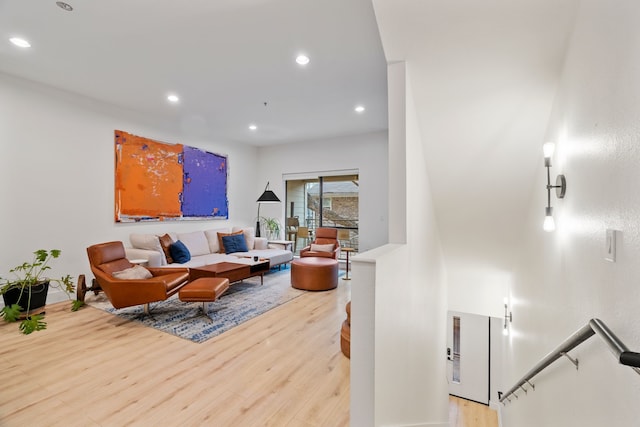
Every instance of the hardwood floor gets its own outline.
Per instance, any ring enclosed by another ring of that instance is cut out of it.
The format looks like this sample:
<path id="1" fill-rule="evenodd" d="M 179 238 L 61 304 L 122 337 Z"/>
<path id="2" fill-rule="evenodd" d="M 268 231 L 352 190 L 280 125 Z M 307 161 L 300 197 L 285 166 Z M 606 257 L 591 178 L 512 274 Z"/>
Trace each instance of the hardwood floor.
<path id="1" fill-rule="evenodd" d="M 345 316 L 344 306 L 350 297 L 350 282 L 341 281 L 337 291 L 308 293 L 202 344 L 196 344 L 136 323 L 131 323 L 92 307 L 87 307 L 76 313 L 68 312 L 68 302 L 47 307 L 48 330 L 25 336 L 18 333 L 16 324 L 0 323 L 0 426 L 6 427 L 30 425 L 65 426 L 239 426 L 337 427 L 349 425 L 349 360 L 340 353 L 340 328 Z M 498 427 L 495 412 L 481 405 L 455 398 L 450 398 L 451 427 Z"/>
<path id="2" fill-rule="evenodd" d="M 204 343 L 198 344 L 130 322 L 88 306 L 77 313 L 68 313 L 68 302 L 47 307 L 48 330 L 25 336 L 18 333 L 16 324 L 0 323 L 0 388 L 0 425 L 4 427 L 29 425 L 64 426 L 312 426 L 349 426 L 349 360 L 340 353 L 340 327 L 346 316 L 344 308 L 350 296 L 349 282 L 342 281 L 336 291 L 308 293 Z"/>
<path id="3" fill-rule="evenodd" d="M 449 396 L 449 415 L 450 427 L 498 427 L 498 423 L 497 412 L 489 408 L 488 406 L 473 402 L 453 396 Z"/>

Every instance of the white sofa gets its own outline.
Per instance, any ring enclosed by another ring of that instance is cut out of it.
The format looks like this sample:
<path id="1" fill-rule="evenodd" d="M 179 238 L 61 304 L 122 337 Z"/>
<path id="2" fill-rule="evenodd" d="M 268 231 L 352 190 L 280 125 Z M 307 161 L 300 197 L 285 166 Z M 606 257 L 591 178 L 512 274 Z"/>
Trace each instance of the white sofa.
<path id="1" fill-rule="evenodd" d="M 196 267 L 223 262 L 231 262 L 250 263 L 253 256 L 268 259 L 271 267 L 289 263 L 293 258 L 293 252 L 269 245 L 266 238 L 255 237 L 254 227 L 233 227 L 232 229 L 226 228 L 213 229 L 183 233 L 168 233 L 174 242 L 180 240 L 187 248 L 191 255 L 191 260 L 183 264 L 175 263 L 168 263 L 160 242 L 160 236 L 155 234 L 147 234 L 131 233 L 130 238 L 131 247 L 125 248 L 126 255 L 129 260 L 146 260 L 149 267 Z M 218 233 L 227 233 L 236 232 L 242 230 L 247 244 L 248 252 L 238 252 L 231 254 L 219 253 L 220 249 Z"/>

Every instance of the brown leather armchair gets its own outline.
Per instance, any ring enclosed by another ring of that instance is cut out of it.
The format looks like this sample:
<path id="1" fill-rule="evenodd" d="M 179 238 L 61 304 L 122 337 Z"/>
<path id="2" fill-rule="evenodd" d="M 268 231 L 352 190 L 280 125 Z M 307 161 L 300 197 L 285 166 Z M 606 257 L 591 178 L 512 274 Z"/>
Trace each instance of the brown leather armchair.
<path id="1" fill-rule="evenodd" d="M 329 252 L 312 251 L 310 245 L 300 250 L 300 257 L 323 257 L 337 259 L 340 249 L 340 244 L 337 238 L 337 229 L 333 228 L 316 228 L 316 237 L 312 244 L 333 244 L 334 246 L 333 250 Z"/>
<path id="2" fill-rule="evenodd" d="M 121 308 L 143 304 L 145 305 L 145 312 L 148 312 L 148 303 L 165 300 L 175 293 L 189 281 L 189 268 L 147 268 L 154 277 L 147 279 L 119 279 L 112 276 L 114 272 L 121 271 L 134 266 L 125 256 L 124 245 L 119 241 L 91 245 L 87 250 L 91 269 L 101 289 L 115 308 Z"/>

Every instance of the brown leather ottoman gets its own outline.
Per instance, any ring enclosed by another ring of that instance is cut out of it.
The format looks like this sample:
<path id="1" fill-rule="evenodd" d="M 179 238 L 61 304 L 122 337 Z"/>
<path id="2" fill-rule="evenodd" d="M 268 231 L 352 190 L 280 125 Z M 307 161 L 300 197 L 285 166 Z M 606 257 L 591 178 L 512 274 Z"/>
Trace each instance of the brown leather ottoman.
<path id="1" fill-rule="evenodd" d="M 294 288 L 313 291 L 321 291 L 335 289 L 338 284 L 338 261 L 334 259 L 315 257 L 305 257 L 291 261 L 291 284 Z"/>
<path id="2" fill-rule="evenodd" d="M 223 294 L 229 287 L 229 280 L 226 278 L 219 277 L 217 278 L 200 278 L 190 282 L 182 287 L 179 291 L 178 295 L 180 300 L 184 302 L 203 302 L 202 309 L 206 314 L 205 305 L 208 302 L 213 302 Z"/>

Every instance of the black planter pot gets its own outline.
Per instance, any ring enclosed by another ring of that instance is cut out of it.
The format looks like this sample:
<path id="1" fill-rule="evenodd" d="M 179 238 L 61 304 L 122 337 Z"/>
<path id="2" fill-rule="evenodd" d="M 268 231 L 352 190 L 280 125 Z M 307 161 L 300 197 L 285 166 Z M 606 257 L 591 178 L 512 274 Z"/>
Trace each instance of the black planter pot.
<path id="1" fill-rule="evenodd" d="M 21 307 L 23 312 L 26 312 L 27 307 L 29 304 L 29 287 L 26 287 L 20 296 L 22 290 L 18 288 L 13 288 L 3 294 L 4 303 L 7 307 L 17 303 Z M 45 306 L 49 287 L 49 281 L 44 282 L 30 287 L 31 294 L 30 313 Z"/>

